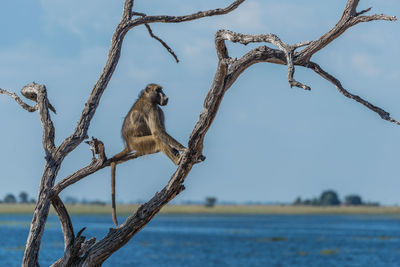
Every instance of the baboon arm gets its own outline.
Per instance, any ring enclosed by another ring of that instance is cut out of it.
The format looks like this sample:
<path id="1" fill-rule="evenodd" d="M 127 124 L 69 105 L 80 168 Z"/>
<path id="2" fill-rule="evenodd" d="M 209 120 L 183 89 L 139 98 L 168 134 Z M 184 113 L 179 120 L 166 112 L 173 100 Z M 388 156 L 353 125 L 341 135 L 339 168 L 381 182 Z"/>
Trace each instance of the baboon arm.
<path id="1" fill-rule="evenodd" d="M 151 114 L 149 114 L 149 118 L 148 125 L 153 135 L 159 140 L 164 143 L 165 143 L 174 148 L 181 151 L 185 150 L 186 148 L 166 132 L 164 126 L 160 120 L 160 119 L 157 112 L 151 112 Z"/>

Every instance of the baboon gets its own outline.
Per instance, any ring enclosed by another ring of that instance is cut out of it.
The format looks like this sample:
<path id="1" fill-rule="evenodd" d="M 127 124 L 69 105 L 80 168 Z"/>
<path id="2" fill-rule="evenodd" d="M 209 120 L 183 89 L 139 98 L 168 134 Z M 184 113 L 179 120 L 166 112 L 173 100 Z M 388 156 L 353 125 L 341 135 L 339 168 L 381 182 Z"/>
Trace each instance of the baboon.
<path id="1" fill-rule="evenodd" d="M 123 158 L 134 151 L 135 156 L 140 156 L 153 153 L 162 152 L 170 158 L 175 165 L 179 165 L 183 153 L 179 154 L 187 149 L 167 133 L 165 129 L 164 118 L 164 114 L 160 106 L 167 106 L 168 98 L 164 93 L 161 86 L 156 84 L 150 84 L 140 93 L 138 98 L 129 111 L 124 120 L 122 127 L 121 134 L 125 144 L 125 148 L 119 153 L 113 156 L 111 165 L 112 210 L 112 215 L 115 226 L 118 226 L 116 215 L 115 196 L 115 173 L 117 161 Z"/>

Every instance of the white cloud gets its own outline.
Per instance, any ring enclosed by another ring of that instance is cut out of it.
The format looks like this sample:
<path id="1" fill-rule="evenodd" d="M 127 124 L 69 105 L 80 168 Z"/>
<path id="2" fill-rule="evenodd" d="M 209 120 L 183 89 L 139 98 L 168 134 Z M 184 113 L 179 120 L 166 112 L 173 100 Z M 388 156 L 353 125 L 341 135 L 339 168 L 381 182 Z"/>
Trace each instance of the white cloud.
<path id="1" fill-rule="evenodd" d="M 0 79 L 2 82 L 2 87 L 18 93 L 21 88 L 28 83 L 35 81 L 46 85 L 49 91 L 49 95 L 53 104 L 57 106 L 57 110 L 61 112 L 66 109 L 80 107 L 82 99 L 86 96 L 88 91 L 93 85 L 102 69 L 105 59 L 106 49 L 102 47 L 95 47 L 84 49 L 74 57 L 57 57 L 48 53 L 44 47 L 31 43 L 23 43 L 12 48 L 0 51 Z M 81 100 L 75 102 L 76 98 Z M 68 102 L 73 100 L 73 103 Z"/>
<path id="2" fill-rule="evenodd" d="M 351 61 L 354 68 L 359 72 L 364 75 L 369 76 L 375 76 L 379 75 L 379 69 L 374 65 L 374 61 L 370 55 L 357 53 L 358 54 L 353 55 Z"/>
<path id="3" fill-rule="evenodd" d="M 150 80 L 157 76 L 157 71 L 153 68 L 147 68 L 142 66 L 138 66 L 134 64 L 130 64 L 129 66 L 124 66 L 128 68 L 128 70 L 127 71 L 129 76 L 135 81 L 139 83 L 146 83 Z"/>
<path id="4" fill-rule="evenodd" d="M 191 62 L 195 63 L 188 66 L 193 70 L 201 70 L 210 68 L 210 65 L 214 67 L 217 61 L 216 52 L 215 53 L 214 43 L 212 38 L 208 39 L 202 39 L 198 39 L 190 40 L 190 42 L 185 42 L 183 46 L 183 56 L 182 58 L 184 62 Z"/>
<path id="5" fill-rule="evenodd" d="M 231 14 L 224 16 L 219 17 L 218 22 L 218 27 L 222 29 L 231 29 L 237 31 L 250 30 L 248 29 L 257 30 L 261 30 L 262 26 L 262 18 L 263 14 L 262 13 L 263 9 L 258 2 L 248 1 L 243 4 L 236 10 Z"/>
<path id="6" fill-rule="evenodd" d="M 40 0 L 44 11 L 44 16 L 46 23 L 47 30 L 54 30 L 54 27 L 60 26 L 64 28 L 82 39 L 86 39 L 86 34 L 87 30 L 101 32 L 105 30 L 111 30 L 115 26 L 119 19 L 122 11 L 122 5 L 115 5 L 114 1 L 100 0 L 84 0 L 86 1 L 72 0 L 67 1 L 61 0 Z"/>
<path id="7" fill-rule="evenodd" d="M 213 44 L 211 40 L 203 39 L 197 39 L 190 43 L 185 43 L 184 46 L 183 52 L 187 55 L 195 57 L 202 55 L 208 50 L 212 50 L 213 48 Z"/>

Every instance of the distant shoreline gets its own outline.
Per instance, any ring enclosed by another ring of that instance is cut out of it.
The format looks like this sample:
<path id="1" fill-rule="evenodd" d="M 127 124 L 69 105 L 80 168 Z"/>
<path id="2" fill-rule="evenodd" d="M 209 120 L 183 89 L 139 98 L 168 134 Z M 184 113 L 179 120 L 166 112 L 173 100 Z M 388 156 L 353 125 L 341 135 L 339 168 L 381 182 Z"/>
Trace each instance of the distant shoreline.
<path id="1" fill-rule="evenodd" d="M 268 205 L 217 205 L 212 208 L 208 208 L 201 205 L 167 205 L 159 212 L 162 214 L 244 214 L 277 214 L 298 215 L 327 214 L 340 214 L 391 215 L 400 215 L 400 207 L 396 206 L 383 206 L 379 207 L 373 206 L 332 206 L 328 207 L 314 206 Z M 74 205 L 66 205 L 70 214 L 77 215 L 88 215 L 111 214 L 111 205 L 99 205 L 78 204 Z M 34 209 L 35 204 L 0 204 L 0 214 L 32 214 Z M 117 204 L 117 210 L 119 215 L 125 215 L 133 213 L 140 206 L 136 204 Z M 53 208 L 50 213 L 55 214 Z"/>

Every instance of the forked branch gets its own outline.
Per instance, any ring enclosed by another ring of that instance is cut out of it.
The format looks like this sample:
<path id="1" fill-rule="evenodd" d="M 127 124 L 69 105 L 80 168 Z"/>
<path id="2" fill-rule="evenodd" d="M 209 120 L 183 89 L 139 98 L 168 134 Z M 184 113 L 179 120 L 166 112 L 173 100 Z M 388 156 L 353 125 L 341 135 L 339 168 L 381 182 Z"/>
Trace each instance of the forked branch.
<path id="1" fill-rule="evenodd" d="M 21 107 L 29 112 L 33 112 L 37 110 L 38 109 L 38 105 L 36 104 L 35 106 L 31 106 L 22 101 L 22 100 L 16 93 L 10 92 L 4 89 L 1 89 L 0 87 L 0 94 L 4 94 L 9 96 L 13 98 Z"/>
<path id="2" fill-rule="evenodd" d="M 388 112 L 345 90 L 338 80 L 326 72 L 317 64 L 310 61 L 311 57 L 351 27 L 359 23 L 377 20 L 393 21 L 397 18 L 383 15 L 360 16 L 372 10 L 368 9 L 357 12 L 358 0 L 348 0 L 344 11 L 337 24 L 328 32 L 316 40 L 292 45 L 286 44 L 273 34 L 247 35 L 224 30 L 217 32 L 215 42 L 218 58 L 218 66 L 210 89 L 204 101 L 203 110 L 190 136 L 187 149 L 184 153 L 180 164 L 166 186 L 149 201 L 144 204 L 121 225 L 115 229 L 111 229 L 105 237 L 97 242 L 92 238 L 86 241 L 82 235 L 83 229 L 75 236 L 72 224 L 67 211 L 58 195 L 62 190 L 98 170 L 110 165 L 111 161 L 105 157 L 104 145 L 94 137 L 89 143 L 94 154 L 90 164 L 64 179 L 54 186 L 54 182 L 64 158 L 87 138 L 88 129 L 104 92 L 112 76 L 120 58 L 122 43 L 129 30 L 136 26 L 145 25 L 151 36 L 157 40 L 177 59 L 176 55 L 168 45 L 153 33 L 150 27 L 150 23 L 179 23 L 211 16 L 227 14 L 236 8 L 246 0 L 237 0 L 225 8 L 214 9 L 181 16 L 151 16 L 133 11 L 134 0 L 125 0 L 121 21 L 114 32 L 106 64 L 87 101 L 74 131 L 59 147 L 55 147 L 54 142 L 55 130 L 49 114 L 49 108 L 55 112 L 48 100 L 45 86 L 33 84 L 27 86 L 25 90 L 34 92 L 36 105 L 30 106 L 22 101 L 16 94 L 0 89 L 0 93 L 9 95 L 25 109 L 31 112 L 38 110 L 43 129 L 43 145 L 47 154 L 46 163 L 41 182 L 39 196 L 31 226 L 23 261 L 24 266 L 37 266 L 40 243 L 51 202 L 57 212 L 62 226 L 65 243 L 65 253 L 63 258 L 56 262 L 54 266 L 99 266 L 114 252 L 125 244 L 154 217 L 159 210 L 184 189 L 184 182 L 191 169 L 201 158 L 204 138 L 217 113 L 224 94 L 247 68 L 256 63 L 265 62 L 288 65 L 288 81 L 290 85 L 309 90 L 311 87 L 294 80 L 295 65 L 311 69 L 322 77 L 334 84 L 341 93 L 347 97 L 355 100 L 380 115 L 383 119 L 399 124 Z M 270 43 L 278 48 L 272 48 L 264 45 L 251 50 L 239 59 L 230 58 L 225 44 L 226 40 L 246 45 L 250 43 Z M 134 153 L 124 158 L 121 162 L 134 158 Z M 296 52 L 296 48 L 307 46 L 302 50 Z"/>
<path id="3" fill-rule="evenodd" d="M 313 42 L 307 47 L 299 53 L 295 54 L 296 58 L 296 63 L 300 65 L 303 63 L 310 61 L 311 57 L 317 52 L 322 49 L 342 34 L 349 28 L 361 22 L 367 22 L 375 20 L 379 20 L 394 21 L 398 19 L 393 16 L 388 16 L 383 14 L 379 15 L 363 16 L 359 16 L 368 12 L 373 8 L 369 8 L 360 12 L 356 11 L 360 0 L 348 0 L 346 6 L 340 19 L 334 27 L 329 31 Z"/>
<path id="4" fill-rule="evenodd" d="M 35 209 L 24 255 L 23 261 L 23 265 L 30 266 L 38 266 L 38 254 L 45 223 L 49 212 L 51 201 L 56 195 L 53 190 L 54 183 L 62 163 L 66 156 L 85 140 L 88 136 L 87 133 L 92 119 L 98 107 L 101 98 L 115 70 L 120 58 L 122 45 L 125 35 L 135 26 L 157 22 L 169 22 L 178 23 L 210 16 L 221 15 L 231 12 L 239 6 L 245 0 L 237 0 L 227 7 L 222 9 L 217 9 L 199 12 L 185 16 L 149 16 L 132 19 L 134 12 L 132 11 L 134 0 L 125 0 L 122 18 L 113 35 L 106 63 L 100 76 L 93 88 L 86 102 L 81 115 L 75 128 L 72 134 L 68 137 L 56 148 L 54 144 L 54 128 L 48 112 L 48 102 L 45 87 L 31 86 L 40 90 L 37 93 L 38 104 L 37 108 L 41 117 L 42 127 L 44 128 L 43 143 L 46 153 L 46 162 L 39 190 L 38 202 Z M 59 190 L 81 179 L 86 175 L 95 171 L 105 166 L 101 158 L 94 161 L 88 166 L 72 175 L 59 186 Z M 13 94 L 14 99 L 19 100 Z M 87 243 L 87 249 L 91 246 Z M 135 155 L 130 155 L 131 159 Z"/>
<path id="5" fill-rule="evenodd" d="M 46 156 L 51 156 L 55 148 L 54 142 L 55 134 L 55 129 L 49 113 L 49 107 L 55 114 L 56 112 L 55 108 L 48 102 L 46 86 L 34 83 L 32 83 L 25 86 L 21 89 L 21 93 L 27 98 L 37 103 L 35 106 L 31 106 L 22 101 L 22 99 L 16 94 L 0 88 L 0 94 L 5 94 L 11 97 L 26 110 L 30 112 L 39 111 L 39 117 L 42 125 L 43 131 L 43 139 L 42 137 L 43 146 L 46 152 Z"/>
<path id="6" fill-rule="evenodd" d="M 182 162 L 164 189 L 158 193 L 148 202 L 144 204 L 119 227 L 110 231 L 105 238 L 101 240 L 97 243 L 88 251 L 88 255 L 85 261 L 96 262 L 102 262 L 108 257 L 109 253 L 116 250 L 125 243 L 138 231 L 147 224 L 160 209 L 171 199 L 184 189 L 183 183 L 198 156 L 202 154 L 203 143 L 205 136 L 215 117 L 225 92 L 226 92 L 241 73 L 253 64 L 260 62 L 268 62 L 288 65 L 289 69 L 289 82 L 301 87 L 305 86 L 293 80 L 294 65 L 313 67 L 326 77 L 332 78 L 312 63 L 308 61 L 302 65 L 300 59 L 303 55 L 303 51 L 293 54 L 294 49 L 303 46 L 315 44 L 314 42 L 303 42 L 296 45 L 290 46 L 282 42 L 277 36 L 272 34 L 258 35 L 247 35 L 235 33 L 225 30 L 216 33 L 215 43 L 219 61 L 218 66 L 213 83 L 208 93 L 204 102 L 204 107 L 189 139 L 188 150 L 184 153 Z M 275 45 L 279 49 L 274 49 L 264 46 L 252 50 L 241 58 L 237 60 L 230 58 L 225 43 L 227 40 L 244 44 L 252 42 L 267 42 Z M 390 121 L 398 122 L 390 118 L 388 113 L 357 96 L 353 95 L 347 91 L 343 89 L 338 81 L 333 79 L 327 79 L 336 84 L 342 93 L 346 96 L 356 100 L 381 115 L 381 117 Z M 356 1 L 348 1 L 355 5 L 349 5 L 349 9 L 353 9 L 356 5 Z M 316 45 L 315 52 L 319 50 Z M 346 12 L 351 12 L 351 10 L 346 10 Z M 341 34 L 336 34 L 335 38 Z M 321 46 L 327 45 L 322 43 Z"/>

